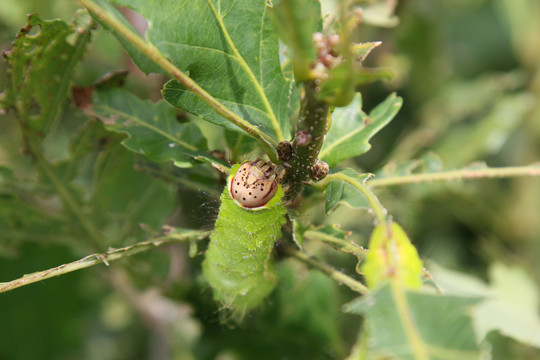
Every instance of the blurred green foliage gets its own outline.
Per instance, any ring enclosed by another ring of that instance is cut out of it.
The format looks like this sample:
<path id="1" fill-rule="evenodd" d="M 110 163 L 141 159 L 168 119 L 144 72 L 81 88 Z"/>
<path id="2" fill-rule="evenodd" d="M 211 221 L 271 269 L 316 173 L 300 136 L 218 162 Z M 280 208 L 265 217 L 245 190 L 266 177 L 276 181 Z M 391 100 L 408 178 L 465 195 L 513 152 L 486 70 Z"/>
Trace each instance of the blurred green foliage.
<path id="1" fill-rule="evenodd" d="M 239 328 L 230 331 L 218 324 L 215 305 L 200 278 L 200 257 L 189 259 L 187 246 L 180 245 L 138 255 L 121 261 L 128 274 L 96 268 L 71 274 L 0 295 L 0 359 L 191 359 L 242 359 L 261 358 L 322 359 L 346 357 L 355 341 L 359 322 L 336 310 L 354 295 L 321 275 L 284 261 L 279 285 L 265 309 Z M 373 173 L 389 162 L 398 167 L 409 160 L 435 156 L 445 169 L 460 168 L 480 159 L 490 166 L 525 165 L 537 160 L 540 151 L 540 4 L 537 0 L 441 0 L 404 0 L 397 3 L 398 26 L 389 29 L 367 26 L 371 22 L 393 23 L 396 19 L 377 20 L 366 15 L 366 23 L 355 35 L 357 41 L 383 41 L 368 59 L 368 65 L 387 66 L 396 72 L 392 81 L 361 86 L 363 108 L 367 113 L 394 91 L 405 100 L 399 116 L 371 140 L 371 150 L 361 158 L 345 161 L 339 168 L 354 167 Z M 491 282 L 497 280 L 490 273 L 497 262 L 516 265 L 529 275 L 517 276 L 534 300 L 540 281 L 540 187 L 537 179 L 520 178 L 407 186 L 377 191 L 380 199 L 408 233 L 420 255 L 452 269 Z M 86 117 L 71 104 L 66 106 L 53 136 L 44 140 L 43 149 L 59 173 L 68 176 L 67 154 L 77 153 L 76 195 L 90 206 L 108 242 L 102 246 L 121 246 L 139 241 L 161 225 L 161 219 L 170 214 L 170 223 L 183 227 L 212 228 L 221 186 L 214 172 L 198 169 L 186 175 L 177 169 L 167 173 L 173 178 L 160 178 L 161 167 L 127 151 L 120 143 L 124 138 L 108 131 L 99 123 L 84 124 Z M 0 117 L 0 225 L 8 223 L 20 231 L 0 235 L 0 281 L 8 281 L 27 273 L 60 265 L 89 254 L 91 247 L 78 241 L 82 231 L 60 210 L 59 199 L 52 198 L 49 183 L 36 189 L 37 179 L 29 157 L 18 152 L 22 139 L 13 111 Z M 111 70 L 130 69 L 125 87 L 134 93 L 152 99 L 160 99 L 159 90 L 165 79 L 158 75 L 146 76 L 134 67 L 115 39 L 99 27 L 94 31 L 82 63 L 75 69 L 74 84 L 88 87 Z M 0 3 L 0 49 L 9 50 L 19 28 L 26 24 L 26 13 L 35 12 L 43 19 L 61 18 L 69 23 L 78 5 L 72 1 L 7 0 Z M 358 242 L 367 243 L 372 221 L 342 206 L 325 219 L 323 203 L 300 216 L 306 222 L 337 224 L 355 232 Z M 494 331 L 488 335 L 495 359 L 538 359 L 540 351 Z M 200 124 L 211 149 L 224 147 L 221 130 L 211 124 Z M 356 259 L 324 250 L 323 254 L 341 269 L 353 269 Z M 0 62 L 0 88 L 5 89 L 7 64 Z M 42 194 L 38 203 L 28 198 L 29 188 Z M 311 300 L 297 304 L 286 289 L 297 291 L 296 297 Z M 79 132 L 75 142 L 69 142 L 72 133 Z M 322 1 L 323 11 L 334 2 Z M 86 135 L 99 141 L 85 143 Z M 510 288 L 508 279 L 499 288 Z"/>

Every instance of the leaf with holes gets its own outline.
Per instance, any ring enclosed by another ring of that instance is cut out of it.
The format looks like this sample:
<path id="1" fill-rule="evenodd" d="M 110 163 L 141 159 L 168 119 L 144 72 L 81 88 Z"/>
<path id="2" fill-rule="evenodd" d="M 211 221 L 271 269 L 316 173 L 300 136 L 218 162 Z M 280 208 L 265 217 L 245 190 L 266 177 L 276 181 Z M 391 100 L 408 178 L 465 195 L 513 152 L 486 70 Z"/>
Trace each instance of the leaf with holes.
<path id="1" fill-rule="evenodd" d="M 8 74 L 8 84 L 6 90 L 0 97 L 0 106 L 5 109 L 13 107 L 18 112 L 20 120 L 25 122 L 23 129 L 33 135 L 31 139 L 40 142 L 49 131 L 55 128 L 69 94 L 69 89 L 74 69 L 82 57 L 90 37 L 89 28 L 91 24 L 88 17 L 78 14 L 73 25 L 69 25 L 61 20 L 44 21 L 34 14 L 29 15 L 27 25 L 21 29 L 14 43 L 13 48 L 5 53 L 6 60 L 10 67 Z M 70 41 L 69 36 L 75 37 Z"/>

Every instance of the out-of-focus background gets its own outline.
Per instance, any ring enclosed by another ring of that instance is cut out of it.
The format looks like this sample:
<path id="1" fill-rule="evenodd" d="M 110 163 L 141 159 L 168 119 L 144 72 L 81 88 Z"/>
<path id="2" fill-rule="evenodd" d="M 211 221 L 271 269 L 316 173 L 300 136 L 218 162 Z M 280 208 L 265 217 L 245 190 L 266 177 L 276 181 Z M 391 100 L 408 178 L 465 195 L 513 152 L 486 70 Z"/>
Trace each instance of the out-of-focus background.
<path id="1" fill-rule="evenodd" d="M 536 0 L 407 0 L 397 2 L 396 13 L 400 23 L 393 27 L 361 26 L 357 41 L 383 41 L 382 45 L 371 53 L 366 65 L 391 67 L 396 75 L 391 82 L 371 84 L 361 89 L 365 108 L 369 110 L 394 91 L 404 98 L 404 105 L 396 118 L 373 139 L 371 152 L 346 165 L 379 174 L 413 159 L 420 168 L 430 161 L 445 169 L 463 168 L 481 160 L 491 167 L 526 165 L 540 160 L 540 2 Z M 157 304 L 166 314 L 174 314 L 174 326 L 159 328 L 151 315 L 143 316 L 135 310 L 145 304 L 129 303 L 121 289 L 121 275 L 104 278 L 99 269 L 80 271 L 0 295 L 0 359 L 160 359 L 159 346 L 165 337 L 179 348 L 191 346 L 202 338 L 197 354 L 204 359 L 220 344 L 207 339 L 222 337 L 222 343 L 234 338 L 234 332 L 226 336 L 215 324 L 203 325 L 191 313 L 197 306 L 196 285 L 175 286 L 170 283 L 170 257 L 183 258 L 183 248 L 146 254 L 135 260 L 140 281 L 136 286 L 143 290 L 150 283 L 168 291 L 168 299 L 147 290 L 139 299 Z M 518 267 L 540 283 L 540 180 L 533 178 L 488 179 L 376 189 L 376 193 L 392 215 L 404 227 L 423 258 L 448 268 L 487 280 L 489 269 L 496 262 Z M 89 255 L 86 248 L 76 252 L 50 222 L 34 228 L 41 232 L 34 237 L 25 232 L 22 222 L 20 238 L 11 233 L 8 243 L 0 232 L 0 281 L 8 281 L 27 273 L 56 266 Z M 78 66 L 74 83 L 86 87 L 112 70 L 130 69 L 126 86 L 140 96 L 156 100 L 164 79 L 158 76 L 145 77 L 133 66 L 116 40 L 99 27 L 94 33 L 83 62 Z M 73 0 L 5 0 L 0 2 L 0 51 L 8 50 L 18 31 L 26 22 L 26 13 L 38 13 L 42 19 L 62 18 L 69 23 L 78 6 Z M 7 165 L 19 174 L 31 174 L 30 159 L 18 153 L 21 142 L 13 112 L 0 116 L 0 165 Z M 216 207 L 215 196 L 183 194 L 180 213 L 185 215 L 182 226 L 211 228 Z M 356 241 L 365 242 L 372 228 L 370 218 L 342 207 L 325 220 L 321 206 L 306 215 L 307 221 L 335 223 L 355 232 Z M 538 351 L 498 334 L 493 334 L 494 359 L 537 359 Z M 72 129 L 81 125 L 86 117 L 73 106 L 69 106 L 63 117 Z M 59 136 L 54 144 L 47 144 L 48 154 L 61 160 L 67 140 Z M 162 211 L 172 211 L 174 191 L 167 187 L 164 197 Z M 328 337 L 340 347 L 347 348 L 353 339 L 331 333 Z M 0 61 L 0 89 L 5 88 L 7 65 Z M 197 264 L 187 270 L 178 265 L 177 272 L 196 277 Z M 336 256 L 332 261 L 343 261 L 342 268 L 351 268 L 355 263 Z M 7 215 L 0 198 L 0 217 Z M 356 325 L 349 325 L 345 322 L 341 328 L 357 329 Z M 183 359 L 182 351 L 178 350 L 174 358 Z M 134 167 L 126 167 L 129 179 Z M 115 207 L 115 203 L 97 205 Z"/>

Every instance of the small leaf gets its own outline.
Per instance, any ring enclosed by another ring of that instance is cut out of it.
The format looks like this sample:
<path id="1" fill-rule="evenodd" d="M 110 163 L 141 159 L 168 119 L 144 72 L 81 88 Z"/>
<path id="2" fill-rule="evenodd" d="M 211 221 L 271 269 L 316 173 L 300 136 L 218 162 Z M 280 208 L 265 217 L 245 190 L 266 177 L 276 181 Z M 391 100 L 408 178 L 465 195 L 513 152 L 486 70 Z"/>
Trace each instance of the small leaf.
<path id="1" fill-rule="evenodd" d="M 328 163 L 330 167 L 334 167 L 342 161 L 362 154 L 368 151 L 370 148 L 369 140 L 379 131 L 387 125 L 395 116 L 399 110 L 402 104 L 402 99 L 393 94 L 371 111 L 368 117 L 361 109 L 362 105 L 361 95 L 359 93 L 350 105 L 342 108 L 336 108 L 332 116 L 332 126 L 328 133 L 324 144 L 319 155 L 322 160 Z"/>
<path id="2" fill-rule="evenodd" d="M 362 66 L 362 60 L 368 53 L 362 54 L 361 51 L 358 60 L 356 54 L 358 47 L 363 44 L 354 44 L 347 53 L 348 56 L 343 59 L 342 62 L 328 69 L 325 79 L 321 83 L 318 98 L 334 106 L 341 107 L 349 105 L 354 98 L 356 90 L 359 86 L 380 80 L 389 80 L 393 78 L 393 73 L 391 69 L 383 68 L 367 68 Z"/>
<path id="3" fill-rule="evenodd" d="M 362 267 L 362 271 L 370 288 L 374 288 L 384 283 L 389 279 L 395 280 L 401 286 L 411 289 L 417 289 L 421 287 L 422 283 L 422 263 L 415 248 L 411 243 L 403 229 L 396 223 L 394 222 L 389 225 L 382 224 L 377 226 L 373 232 L 369 244 L 369 252 Z"/>
<path id="4" fill-rule="evenodd" d="M 316 55 L 316 51 L 312 37 L 314 33 L 322 31 L 321 5 L 319 1 L 315 0 L 282 0 L 278 1 L 274 1 L 274 6 L 271 12 L 273 23 L 279 36 L 288 46 L 291 52 L 292 62 L 296 81 L 305 81 L 310 79 L 311 67 L 315 60 Z"/>
<path id="5" fill-rule="evenodd" d="M 361 62 L 363 62 L 371 52 L 373 50 L 382 44 L 382 42 L 378 41 L 374 42 L 368 42 L 356 44 L 352 45 L 351 49 L 352 51 L 354 56 Z"/>
<path id="6" fill-rule="evenodd" d="M 358 261 L 356 268 L 357 273 L 361 273 L 360 264 L 365 258 L 367 250 L 358 245 L 347 237 L 351 234 L 351 232 L 342 230 L 338 225 L 329 225 L 316 227 L 312 225 L 304 228 L 303 237 L 313 239 L 327 243 L 336 249 L 345 253 L 352 254 L 357 257 Z"/>
<path id="7" fill-rule="evenodd" d="M 115 89 L 100 89 L 94 93 L 93 111 L 104 123 L 108 130 L 125 133 L 129 136 L 123 143 L 125 147 L 132 151 L 143 155 L 155 161 L 167 161 L 171 160 L 184 163 L 192 159 L 189 155 L 207 148 L 206 140 L 199 128 L 193 123 L 179 123 L 176 118 L 174 109 L 165 102 L 153 103 L 149 101 L 140 99 L 126 91 Z"/>
<path id="8" fill-rule="evenodd" d="M 354 208 L 361 209 L 370 209 L 370 204 L 361 192 L 352 185 L 341 180 L 333 179 L 325 189 L 325 196 L 326 200 L 325 205 L 325 211 L 328 213 L 336 209 L 342 203 Z M 354 179 L 359 182 L 364 183 L 370 176 L 370 174 L 360 174 L 352 169 L 346 169 L 346 170 L 339 172 Z"/>
<path id="9" fill-rule="evenodd" d="M 428 359 L 438 360 L 461 359 L 478 359 L 480 354 L 469 313 L 472 306 L 479 301 L 476 298 L 427 294 L 405 290 L 398 286 L 387 284 L 373 293 L 357 299 L 344 306 L 344 312 L 364 315 L 367 323 L 368 345 L 369 359 L 392 358 L 409 360 Z"/>

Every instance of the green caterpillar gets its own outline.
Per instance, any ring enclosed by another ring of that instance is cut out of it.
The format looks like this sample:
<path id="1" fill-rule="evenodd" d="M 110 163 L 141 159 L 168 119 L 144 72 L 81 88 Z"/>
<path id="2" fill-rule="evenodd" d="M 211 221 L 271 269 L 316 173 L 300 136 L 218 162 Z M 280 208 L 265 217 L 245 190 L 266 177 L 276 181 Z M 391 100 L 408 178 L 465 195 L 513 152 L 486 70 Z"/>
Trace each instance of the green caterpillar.
<path id="1" fill-rule="evenodd" d="M 276 270 L 271 258 L 274 243 L 281 237 L 281 228 L 285 221 L 286 208 L 282 205 L 283 190 L 280 184 L 281 176 L 274 166 L 261 160 L 234 165 L 226 187 L 221 196 L 221 206 L 203 265 L 203 274 L 213 290 L 214 298 L 222 304 L 224 308 L 230 310 L 233 318 L 240 321 L 246 313 L 258 305 L 275 287 L 277 280 Z"/>

